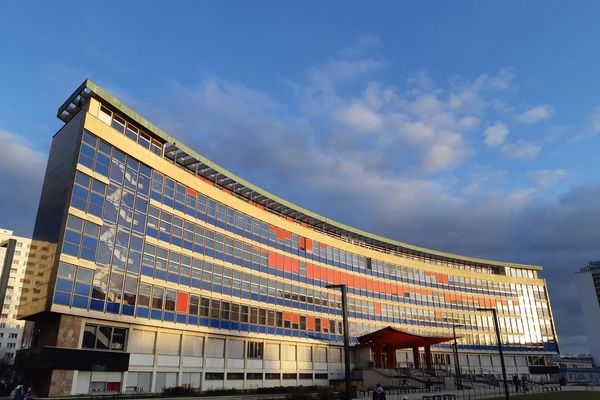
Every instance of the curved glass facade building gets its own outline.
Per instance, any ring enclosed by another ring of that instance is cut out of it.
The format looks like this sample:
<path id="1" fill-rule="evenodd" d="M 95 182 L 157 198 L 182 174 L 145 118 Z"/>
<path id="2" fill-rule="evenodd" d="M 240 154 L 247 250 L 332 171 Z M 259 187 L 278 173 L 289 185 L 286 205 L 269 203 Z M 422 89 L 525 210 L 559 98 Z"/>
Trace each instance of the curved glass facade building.
<path id="1" fill-rule="evenodd" d="M 529 366 L 543 364 L 546 357 L 557 352 L 556 337 L 545 281 L 538 276 L 541 267 L 479 259 L 421 248 L 360 231 L 305 210 L 251 184 L 211 162 L 171 137 L 90 81 L 85 81 L 58 111 L 65 125 L 53 138 L 33 239 L 37 247 L 54 255 L 28 264 L 19 313 L 27 321 L 27 349 L 18 352 L 17 361 L 29 378 L 42 382 L 39 393 L 52 395 L 96 392 L 155 391 L 178 385 L 206 388 L 326 384 L 343 376 L 341 297 L 338 292 L 324 288 L 329 284 L 347 284 L 351 342 L 358 344 L 357 338 L 389 326 L 415 335 L 449 337 L 456 329 L 462 369 L 477 371 L 498 371 L 492 315 L 477 308 L 497 308 L 509 372 L 529 373 Z M 356 350 L 352 362 L 358 368 L 395 363 L 409 365 L 415 361 L 412 353 L 398 348 L 385 360 L 374 359 L 374 350 Z M 452 364 L 451 345 L 442 343 L 431 347 L 433 365 Z"/>

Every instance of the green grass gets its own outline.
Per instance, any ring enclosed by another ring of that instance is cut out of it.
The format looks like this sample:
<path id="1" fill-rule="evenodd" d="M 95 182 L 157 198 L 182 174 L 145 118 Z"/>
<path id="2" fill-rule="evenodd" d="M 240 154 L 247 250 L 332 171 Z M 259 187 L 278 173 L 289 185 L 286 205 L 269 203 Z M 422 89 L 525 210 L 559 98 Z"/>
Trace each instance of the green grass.
<path id="1" fill-rule="evenodd" d="M 515 396 L 511 395 L 509 399 L 514 400 L 579 400 L 600 400 L 600 391 L 572 392 L 566 391 L 564 392 L 546 393 L 526 395 Z M 499 397 L 493 400 L 503 400 L 505 397 Z"/>

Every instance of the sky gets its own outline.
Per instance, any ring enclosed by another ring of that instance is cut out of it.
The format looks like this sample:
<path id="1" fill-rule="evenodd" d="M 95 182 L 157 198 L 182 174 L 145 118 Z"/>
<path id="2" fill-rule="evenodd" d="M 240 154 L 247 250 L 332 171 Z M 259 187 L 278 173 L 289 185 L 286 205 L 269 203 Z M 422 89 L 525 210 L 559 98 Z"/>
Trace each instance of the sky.
<path id="1" fill-rule="evenodd" d="M 160 127 L 220 165 L 279 196 L 340 222 L 411 244 L 470 256 L 540 265 L 547 280 L 562 351 L 572 353 L 588 351 L 573 276 L 589 260 L 600 259 L 600 158 L 597 154 L 600 143 L 600 26 L 597 22 L 600 3 L 543 1 L 367 2 L 350 1 L 170 2 L 142 1 L 37 2 L 4 2 L 0 11 L 0 225 L 22 235 L 31 235 L 52 134 L 61 127 L 55 111 L 86 77 L 93 80 Z"/>

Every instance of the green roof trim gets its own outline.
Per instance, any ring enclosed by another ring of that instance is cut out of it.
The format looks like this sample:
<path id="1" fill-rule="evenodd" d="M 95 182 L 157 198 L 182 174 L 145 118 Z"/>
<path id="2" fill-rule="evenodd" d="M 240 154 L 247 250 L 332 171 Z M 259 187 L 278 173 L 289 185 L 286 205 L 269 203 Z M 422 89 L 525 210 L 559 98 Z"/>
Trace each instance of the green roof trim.
<path id="1" fill-rule="evenodd" d="M 493 266 L 504 266 L 537 270 L 543 270 L 540 266 L 491 260 L 454 254 L 425 248 L 397 241 L 351 227 L 313 212 L 281 198 L 247 181 L 196 152 L 166 132 L 156 126 L 105 90 L 87 78 L 58 110 L 59 117 L 80 93 L 87 89 L 126 116 L 144 128 L 166 141 L 174 145 L 199 161 L 244 186 L 260 194 L 285 206 L 293 209 L 312 218 L 325 222 L 336 227 L 370 239 L 417 252 L 436 256 L 441 258 Z"/>

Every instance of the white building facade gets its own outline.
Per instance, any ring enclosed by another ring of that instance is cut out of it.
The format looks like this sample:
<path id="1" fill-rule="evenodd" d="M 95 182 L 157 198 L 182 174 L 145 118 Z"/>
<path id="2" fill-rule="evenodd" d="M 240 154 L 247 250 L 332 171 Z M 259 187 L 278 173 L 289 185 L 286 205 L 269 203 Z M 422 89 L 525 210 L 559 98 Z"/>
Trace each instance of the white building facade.
<path id="1" fill-rule="evenodd" d="M 590 262 L 576 274 L 576 279 L 577 291 L 581 305 L 584 324 L 595 367 L 600 365 L 600 267 L 600 261 Z"/>

